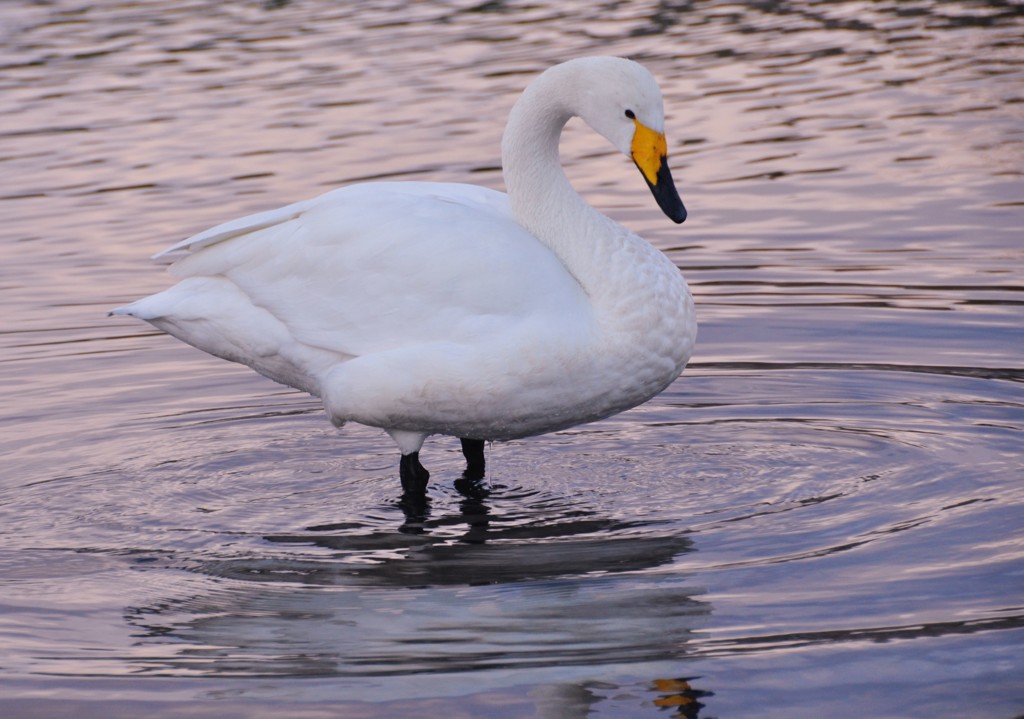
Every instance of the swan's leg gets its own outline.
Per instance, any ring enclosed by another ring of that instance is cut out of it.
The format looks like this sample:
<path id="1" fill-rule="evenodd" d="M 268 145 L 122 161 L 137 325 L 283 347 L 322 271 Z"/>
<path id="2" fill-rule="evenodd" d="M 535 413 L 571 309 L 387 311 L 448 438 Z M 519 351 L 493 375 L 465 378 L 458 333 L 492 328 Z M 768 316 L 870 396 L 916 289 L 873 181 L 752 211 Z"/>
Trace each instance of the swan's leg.
<path id="1" fill-rule="evenodd" d="M 422 433 L 393 429 L 387 429 L 388 434 L 392 437 L 398 446 L 401 453 L 400 468 L 400 477 L 405 497 L 424 497 L 430 473 L 421 465 L 418 454 L 427 435 Z"/>
<path id="2" fill-rule="evenodd" d="M 401 455 L 400 466 L 400 477 L 404 495 L 421 495 L 425 494 L 430 474 L 419 461 L 418 452 Z"/>
<path id="3" fill-rule="evenodd" d="M 467 479 L 477 480 L 483 478 L 485 473 L 485 467 L 484 440 L 461 438 L 462 451 L 467 461 L 466 468 L 462 476 Z"/>

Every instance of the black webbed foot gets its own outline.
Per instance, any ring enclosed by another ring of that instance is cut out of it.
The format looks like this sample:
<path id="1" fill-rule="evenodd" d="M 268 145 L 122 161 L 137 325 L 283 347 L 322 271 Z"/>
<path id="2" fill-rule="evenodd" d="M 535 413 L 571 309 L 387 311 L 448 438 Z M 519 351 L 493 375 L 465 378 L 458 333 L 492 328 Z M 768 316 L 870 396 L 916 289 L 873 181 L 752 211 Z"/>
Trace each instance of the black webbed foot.
<path id="1" fill-rule="evenodd" d="M 463 480 L 477 481 L 483 478 L 485 474 L 485 457 L 484 450 L 485 444 L 484 440 L 461 438 L 462 451 L 467 461 L 467 464 L 462 476 Z"/>

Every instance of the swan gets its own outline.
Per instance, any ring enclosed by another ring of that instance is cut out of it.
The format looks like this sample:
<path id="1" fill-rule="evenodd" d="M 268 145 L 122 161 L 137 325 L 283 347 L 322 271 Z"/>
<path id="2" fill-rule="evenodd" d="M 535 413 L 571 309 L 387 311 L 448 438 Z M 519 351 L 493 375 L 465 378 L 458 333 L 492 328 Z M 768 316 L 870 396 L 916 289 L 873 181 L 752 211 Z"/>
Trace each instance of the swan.
<path id="1" fill-rule="evenodd" d="M 230 221 L 195 235 L 153 256 L 174 259 L 169 271 L 181 281 L 166 290 L 110 312 L 140 319 L 207 353 L 248 366 L 271 379 L 319 397 L 332 423 L 340 428 L 348 421 L 385 429 L 400 449 L 399 474 L 404 496 L 424 496 L 429 476 L 418 457 L 425 438 L 436 433 L 461 438 L 468 479 L 484 477 L 484 442 L 537 435 L 604 418 L 649 400 L 681 374 L 693 350 L 697 329 L 692 298 L 680 272 L 668 258 L 643 239 L 594 209 L 573 189 L 559 163 L 559 138 L 566 122 L 576 115 L 635 163 L 663 212 L 677 224 L 687 217 L 668 168 L 662 96 L 654 77 L 637 62 L 615 57 L 585 57 L 551 66 L 529 83 L 510 112 L 501 147 L 506 193 L 466 184 L 419 182 L 370 182 L 343 187 L 309 200 Z"/>

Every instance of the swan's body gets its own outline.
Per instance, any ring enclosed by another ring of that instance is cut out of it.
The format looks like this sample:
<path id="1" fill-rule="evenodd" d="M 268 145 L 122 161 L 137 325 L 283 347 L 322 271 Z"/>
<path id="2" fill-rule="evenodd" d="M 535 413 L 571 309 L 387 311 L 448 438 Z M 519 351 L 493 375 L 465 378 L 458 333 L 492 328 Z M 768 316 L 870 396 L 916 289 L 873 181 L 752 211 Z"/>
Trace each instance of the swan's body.
<path id="1" fill-rule="evenodd" d="M 666 212 L 679 222 L 686 216 L 665 165 L 660 91 L 641 66 L 617 58 L 587 58 L 555 66 L 530 85 L 511 113 L 503 144 L 503 164 L 509 195 L 470 185 L 408 182 L 355 184 L 304 202 L 226 223 L 179 243 L 161 255 L 181 256 L 170 272 L 184 279 L 172 288 L 114 311 L 140 318 L 211 354 L 244 364 L 277 381 L 318 395 L 336 426 L 349 421 L 385 428 L 400 446 L 405 490 L 425 488 L 427 475 L 416 457 L 426 435 L 447 434 L 470 440 L 466 456 L 483 472 L 482 440 L 510 439 L 552 431 L 614 414 L 651 398 L 681 374 L 697 334 L 692 301 L 678 269 L 651 245 L 587 205 L 571 187 L 558 163 L 558 137 L 569 116 L 579 115 L 637 162 Z"/>

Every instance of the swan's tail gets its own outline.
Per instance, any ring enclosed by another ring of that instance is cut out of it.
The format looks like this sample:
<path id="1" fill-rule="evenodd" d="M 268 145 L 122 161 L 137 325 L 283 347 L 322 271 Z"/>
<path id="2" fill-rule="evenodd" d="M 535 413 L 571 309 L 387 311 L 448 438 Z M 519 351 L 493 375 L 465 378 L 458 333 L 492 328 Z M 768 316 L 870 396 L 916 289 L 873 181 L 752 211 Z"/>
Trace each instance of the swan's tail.
<path id="1" fill-rule="evenodd" d="M 292 337 L 286 326 L 265 309 L 254 305 L 245 294 L 226 277 L 188 277 L 166 290 L 109 311 L 110 316 L 129 316 L 145 321 L 157 328 L 209 354 L 246 365 L 276 381 L 319 396 L 319 377 L 327 368 L 346 358 L 336 353 L 305 344 Z"/>
<path id="2" fill-rule="evenodd" d="M 128 316 L 149 321 L 159 315 L 153 313 L 152 309 L 147 307 L 146 301 L 152 298 L 147 298 L 119 307 L 108 312 L 108 316 Z"/>

